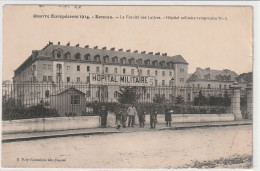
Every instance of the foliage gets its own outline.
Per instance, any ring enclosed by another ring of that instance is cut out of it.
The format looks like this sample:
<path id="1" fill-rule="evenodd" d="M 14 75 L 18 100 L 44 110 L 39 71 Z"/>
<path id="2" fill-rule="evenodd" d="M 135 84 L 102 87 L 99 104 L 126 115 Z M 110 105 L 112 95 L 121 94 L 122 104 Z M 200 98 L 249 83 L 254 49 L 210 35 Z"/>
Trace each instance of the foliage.
<path id="1" fill-rule="evenodd" d="M 120 87 L 120 89 L 118 93 L 118 101 L 122 104 L 135 104 L 138 100 L 140 98 L 141 94 L 138 93 L 138 88 L 136 87 L 131 87 L 125 86 L 127 87 Z"/>
<path id="2" fill-rule="evenodd" d="M 184 104 L 185 103 L 184 100 L 183 96 L 179 95 L 176 97 L 175 105 L 176 104 Z"/>
<path id="3" fill-rule="evenodd" d="M 203 106 L 207 104 L 207 101 L 205 96 L 203 95 L 201 90 L 200 89 L 199 94 L 198 96 L 194 98 L 194 105 L 197 106 Z"/>
<path id="4" fill-rule="evenodd" d="M 77 114 L 73 112 L 69 112 L 68 114 L 66 111 L 65 116 L 69 117 L 73 117 L 78 115 Z"/>
<path id="5" fill-rule="evenodd" d="M 43 103 L 38 104 L 34 106 L 32 106 L 28 108 L 24 107 L 24 106 L 20 100 L 16 100 L 13 98 L 8 98 L 8 99 L 4 96 L 2 99 L 2 107 L 3 105 L 2 112 L 2 119 L 5 120 L 25 119 L 36 118 L 56 117 L 58 117 L 59 116 L 57 111 L 55 109 L 47 108 L 45 107 Z"/>
<path id="6" fill-rule="evenodd" d="M 224 96 L 222 100 L 222 105 L 225 106 L 230 106 L 231 104 L 231 96 L 230 98 L 227 92 L 228 91 L 225 91 Z"/>
<path id="7" fill-rule="evenodd" d="M 168 102 L 168 101 L 165 97 L 164 95 L 160 94 L 155 94 L 155 96 L 153 100 L 154 103 L 159 104 L 164 104 Z"/>

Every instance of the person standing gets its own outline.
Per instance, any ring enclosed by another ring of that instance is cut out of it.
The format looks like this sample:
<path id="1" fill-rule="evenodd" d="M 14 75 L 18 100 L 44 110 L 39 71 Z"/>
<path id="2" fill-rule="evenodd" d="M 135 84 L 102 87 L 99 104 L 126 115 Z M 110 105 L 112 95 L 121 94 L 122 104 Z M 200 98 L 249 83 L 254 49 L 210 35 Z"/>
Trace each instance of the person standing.
<path id="1" fill-rule="evenodd" d="M 93 114 L 98 115 L 99 110 L 99 106 L 97 100 L 95 100 L 95 102 L 93 104 Z"/>
<path id="2" fill-rule="evenodd" d="M 131 127 L 129 126 L 133 127 L 134 123 L 135 115 L 136 117 L 137 113 L 136 108 L 132 105 L 128 108 L 127 112 L 129 121 L 128 119 L 128 127 Z"/>
<path id="3" fill-rule="evenodd" d="M 115 110 L 116 119 L 117 129 L 120 129 L 122 121 L 122 119 L 123 111 L 119 108 L 117 108 L 116 112 Z"/>
<path id="4" fill-rule="evenodd" d="M 171 123 L 172 119 L 171 113 L 172 115 L 173 111 L 174 110 L 170 110 L 169 108 L 166 108 L 165 111 L 165 115 L 166 127 L 169 127 L 167 126 L 172 127 Z"/>
<path id="5" fill-rule="evenodd" d="M 154 105 L 152 108 L 152 111 L 150 113 L 150 123 L 151 129 L 155 129 L 156 128 L 157 118 L 158 111 Z"/>
<path id="6" fill-rule="evenodd" d="M 101 125 L 104 129 L 105 128 L 107 123 L 107 119 L 108 111 L 107 111 L 105 106 L 102 106 L 102 108 L 99 113 L 99 114 L 101 118 Z"/>
<path id="7" fill-rule="evenodd" d="M 123 107 L 122 112 L 122 124 L 123 128 L 126 128 L 126 124 L 128 115 L 126 109 L 126 107 Z"/>
<path id="8" fill-rule="evenodd" d="M 144 128 L 145 122 L 145 115 L 146 113 L 144 109 L 143 105 L 141 105 L 138 112 L 139 124 L 140 128 Z"/>

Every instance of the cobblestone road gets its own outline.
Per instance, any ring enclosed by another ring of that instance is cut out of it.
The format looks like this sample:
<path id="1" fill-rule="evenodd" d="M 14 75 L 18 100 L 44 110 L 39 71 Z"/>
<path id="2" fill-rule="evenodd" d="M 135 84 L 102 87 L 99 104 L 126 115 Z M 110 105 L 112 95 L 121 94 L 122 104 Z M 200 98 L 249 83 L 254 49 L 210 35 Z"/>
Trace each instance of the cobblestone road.
<path id="1" fill-rule="evenodd" d="M 229 157 L 235 154 L 244 155 L 252 155 L 252 125 L 246 125 L 244 126 L 219 127 L 205 128 L 199 128 L 183 130 L 169 130 L 142 132 L 137 132 L 105 135 L 85 136 L 57 138 L 31 141 L 14 142 L 2 144 L 2 167 L 52 167 L 95 168 L 177 168 L 195 161 L 199 161 L 219 159 L 222 157 Z"/>

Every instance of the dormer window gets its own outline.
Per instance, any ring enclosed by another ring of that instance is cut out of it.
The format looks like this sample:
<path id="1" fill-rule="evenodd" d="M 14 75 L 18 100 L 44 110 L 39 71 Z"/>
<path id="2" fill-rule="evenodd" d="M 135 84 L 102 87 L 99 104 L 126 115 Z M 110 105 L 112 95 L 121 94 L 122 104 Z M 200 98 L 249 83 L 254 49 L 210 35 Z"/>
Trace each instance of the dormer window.
<path id="1" fill-rule="evenodd" d="M 112 58 L 112 62 L 114 63 L 118 63 L 118 57 L 116 56 Z"/>
<path id="2" fill-rule="evenodd" d="M 57 57 L 60 58 L 61 58 L 62 54 L 60 51 L 57 51 Z"/>
<path id="3" fill-rule="evenodd" d="M 80 60 L 81 56 L 81 55 L 82 54 L 79 53 L 75 54 L 74 58 L 75 56 L 75 59 Z"/>
<path id="4" fill-rule="evenodd" d="M 95 63 L 96 62 L 100 62 L 100 57 L 101 56 L 98 55 L 94 56 Z"/>
<path id="5" fill-rule="evenodd" d="M 121 63 L 122 64 L 126 64 L 126 58 L 124 57 L 123 58 L 122 57 L 120 61 Z"/>
<path id="6" fill-rule="evenodd" d="M 65 53 L 64 58 L 66 59 L 70 59 L 71 57 L 71 56 L 70 52 L 66 52 L 68 53 Z"/>
<path id="7" fill-rule="evenodd" d="M 108 55 L 104 56 L 103 60 L 104 58 L 104 63 L 108 63 L 109 61 L 109 56 Z"/>
<path id="8" fill-rule="evenodd" d="M 149 59 L 144 61 L 145 63 L 145 65 L 150 65 L 150 60 Z"/>
<path id="9" fill-rule="evenodd" d="M 53 53 L 53 57 L 57 58 L 61 58 L 62 56 L 62 50 L 60 49 L 56 49 L 58 50 L 54 50 Z M 36 54 L 36 52 L 32 52 L 35 54 Z"/>
<path id="10" fill-rule="evenodd" d="M 156 60 L 152 62 L 153 67 L 154 66 L 158 66 L 158 61 Z"/>
<path id="11" fill-rule="evenodd" d="M 129 64 L 134 64 L 134 58 L 130 58 L 132 59 L 129 59 Z"/>
<path id="12" fill-rule="evenodd" d="M 160 64 L 161 67 L 165 67 L 165 61 L 161 61 Z"/>
<path id="13" fill-rule="evenodd" d="M 142 65 L 142 59 L 141 58 L 137 60 L 137 64 L 140 65 Z"/>
<path id="14" fill-rule="evenodd" d="M 90 61 L 90 54 L 86 54 L 84 57 L 84 58 L 86 61 Z"/>

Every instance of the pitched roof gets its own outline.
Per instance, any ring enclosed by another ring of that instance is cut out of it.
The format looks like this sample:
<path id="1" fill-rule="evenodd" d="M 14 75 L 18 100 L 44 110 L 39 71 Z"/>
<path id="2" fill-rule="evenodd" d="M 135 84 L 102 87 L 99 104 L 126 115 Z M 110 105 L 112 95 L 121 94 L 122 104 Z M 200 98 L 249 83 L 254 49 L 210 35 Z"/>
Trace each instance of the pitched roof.
<path id="1" fill-rule="evenodd" d="M 93 60 L 93 58 L 95 55 L 99 55 L 102 57 L 107 55 L 111 57 L 115 57 L 116 56 L 120 58 L 126 57 L 127 60 L 133 58 L 137 59 L 141 58 L 143 61 L 149 59 L 152 61 L 157 60 L 168 62 L 179 63 L 188 64 L 184 58 L 180 55 L 172 56 L 173 57 L 167 56 L 166 56 L 151 54 L 138 53 L 130 52 L 119 51 L 102 49 L 86 48 L 72 46 L 54 45 L 51 44 L 43 49 L 44 50 L 40 51 L 38 57 L 53 57 L 53 51 L 59 49 L 63 50 L 63 54 L 70 52 L 72 57 L 74 57 L 75 54 L 80 53 L 82 57 L 80 58 L 84 58 L 85 55 L 89 53 Z"/>
<path id="2" fill-rule="evenodd" d="M 205 69 L 197 68 L 195 72 L 188 78 L 187 82 L 194 81 L 227 81 L 236 81 L 236 78 L 239 76 L 235 72 L 227 69 L 221 70 L 215 70 L 208 68 Z M 226 80 L 222 80 L 222 78 L 229 78 Z"/>
<path id="3" fill-rule="evenodd" d="M 55 95 L 60 95 L 66 92 L 71 91 L 76 91 L 77 93 L 85 95 L 85 93 L 79 90 L 74 87 L 70 87 L 70 88 L 58 90 L 58 91 L 52 93 L 53 97 Z"/>

